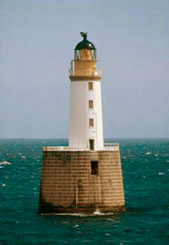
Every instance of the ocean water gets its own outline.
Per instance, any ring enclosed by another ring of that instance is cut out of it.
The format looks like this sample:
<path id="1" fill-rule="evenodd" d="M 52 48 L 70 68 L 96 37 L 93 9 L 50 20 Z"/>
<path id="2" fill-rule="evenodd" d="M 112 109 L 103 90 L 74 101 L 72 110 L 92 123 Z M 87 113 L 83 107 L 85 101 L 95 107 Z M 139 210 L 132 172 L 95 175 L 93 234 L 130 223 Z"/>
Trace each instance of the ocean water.
<path id="1" fill-rule="evenodd" d="M 63 139 L 52 139 L 48 140 L 44 139 L 0 139 L 0 244 L 86 244 L 134 244 L 165 245 L 169 244 L 169 139 L 142 139 L 134 140 L 130 139 L 120 140 L 107 140 L 107 142 L 119 142 L 121 147 L 126 204 L 126 212 L 116 215 L 97 215 L 89 216 L 82 214 L 79 216 L 43 216 L 38 213 L 38 206 L 42 160 L 42 147 L 48 145 L 67 145 L 68 141 Z"/>

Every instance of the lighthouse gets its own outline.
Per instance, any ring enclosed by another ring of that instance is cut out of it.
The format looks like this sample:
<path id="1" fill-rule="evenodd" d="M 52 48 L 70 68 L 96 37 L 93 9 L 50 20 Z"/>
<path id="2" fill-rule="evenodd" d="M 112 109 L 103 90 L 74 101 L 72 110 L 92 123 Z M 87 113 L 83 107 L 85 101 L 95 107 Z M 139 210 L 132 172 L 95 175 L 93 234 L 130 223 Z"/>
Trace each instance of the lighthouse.
<path id="1" fill-rule="evenodd" d="M 98 209 L 102 212 L 117 212 L 125 210 L 125 204 L 122 169 L 119 144 L 115 143 L 105 144 L 103 134 L 102 102 L 101 89 L 101 71 L 97 69 L 97 57 L 96 48 L 94 44 L 88 40 L 87 33 L 81 32 L 82 40 L 75 46 L 74 53 L 74 58 L 71 62 L 69 74 L 70 82 L 70 111 L 69 134 L 69 146 L 46 146 L 43 150 L 43 161 L 40 196 L 39 203 L 39 212 L 49 214 L 58 213 L 73 213 L 82 212 L 91 213 Z"/>
<path id="2" fill-rule="evenodd" d="M 103 131 L 102 112 L 101 89 L 101 71 L 97 70 L 96 49 L 93 43 L 87 40 L 87 34 L 82 32 L 81 34 L 83 38 L 81 42 L 76 45 L 74 53 L 74 60 L 71 61 L 70 77 L 71 83 L 70 119 L 70 129 L 69 146 L 73 148 L 81 149 L 85 149 L 96 150 L 103 149 Z"/>

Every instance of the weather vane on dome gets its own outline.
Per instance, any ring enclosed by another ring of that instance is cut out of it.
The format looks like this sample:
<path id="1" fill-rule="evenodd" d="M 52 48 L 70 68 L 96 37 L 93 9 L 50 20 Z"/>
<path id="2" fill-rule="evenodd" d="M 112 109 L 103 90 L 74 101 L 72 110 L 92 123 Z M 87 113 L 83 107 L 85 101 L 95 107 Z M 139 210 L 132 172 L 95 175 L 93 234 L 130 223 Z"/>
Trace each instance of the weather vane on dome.
<path id="1" fill-rule="evenodd" d="M 84 39 L 85 41 L 87 38 L 88 32 L 80 32 L 81 35 Z"/>

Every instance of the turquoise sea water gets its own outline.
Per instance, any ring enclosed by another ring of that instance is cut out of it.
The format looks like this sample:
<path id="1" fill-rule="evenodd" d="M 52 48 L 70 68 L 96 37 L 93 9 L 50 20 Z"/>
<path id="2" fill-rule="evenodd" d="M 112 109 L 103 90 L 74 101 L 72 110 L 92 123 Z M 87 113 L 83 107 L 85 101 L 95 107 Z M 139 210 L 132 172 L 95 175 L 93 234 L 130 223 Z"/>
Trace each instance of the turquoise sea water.
<path id="1" fill-rule="evenodd" d="M 89 216 L 85 215 L 77 216 L 42 216 L 37 213 L 38 209 L 38 204 L 40 184 L 40 179 L 42 163 L 42 147 L 48 145 L 67 145 L 68 141 L 61 139 L 53 139 L 47 140 L 37 139 L 0 139 L 0 162 L 7 161 L 12 164 L 6 165 L 0 164 L 0 244 L 94 244 L 135 244 L 164 245 L 169 244 L 169 139 L 139 140 L 107 140 L 107 142 L 119 142 L 121 147 L 126 203 L 126 212 L 117 215 L 105 216 L 100 215 L 96 216 Z"/>

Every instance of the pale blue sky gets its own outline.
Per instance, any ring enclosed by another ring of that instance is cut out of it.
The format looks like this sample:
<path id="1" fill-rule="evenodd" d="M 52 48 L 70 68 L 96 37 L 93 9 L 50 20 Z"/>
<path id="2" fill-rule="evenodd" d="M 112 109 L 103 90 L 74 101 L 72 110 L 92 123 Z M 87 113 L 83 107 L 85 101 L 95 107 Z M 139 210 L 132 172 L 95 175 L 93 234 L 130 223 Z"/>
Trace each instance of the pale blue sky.
<path id="1" fill-rule="evenodd" d="M 104 124 L 105 138 L 118 137 L 169 137 L 169 0 L 163 0 L 43 0 L 0 0 L 0 124 L 0 138 L 10 137 L 39 138 L 57 138 L 68 137 L 70 84 L 68 76 L 69 63 L 73 57 L 74 46 L 81 40 L 80 31 L 89 31 L 88 39 L 94 43 L 97 49 L 98 65 L 103 71 L 102 88 Z"/>

